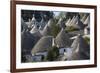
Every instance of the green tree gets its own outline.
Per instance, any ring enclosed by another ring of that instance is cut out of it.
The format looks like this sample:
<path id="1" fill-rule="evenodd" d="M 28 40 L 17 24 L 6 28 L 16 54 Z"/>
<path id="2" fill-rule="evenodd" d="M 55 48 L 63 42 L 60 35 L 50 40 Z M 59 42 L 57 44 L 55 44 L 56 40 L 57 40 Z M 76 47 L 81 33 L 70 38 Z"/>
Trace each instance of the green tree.
<path id="1" fill-rule="evenodd" d="M 53 51 L 51 50 L 49 50 L 47 56 L 47 60 L 52 61 L 54 60 Z"/>
<path id="2" fill-rule="evenodd" d="M 58 48 L 55 46 L 54 45 L 52 49 L 54 52 L 54 57 L 57 58 L 59 54 L 59 48 Z"/>
<path id="3" fill-rule="evenodd" d="M 90 44 L 90 38 L 88 37 L 86 37 L 84 38 L 87 43 Z"/>
<path id="4" fill-rule="evenodd" d="M 53 47 L 48 51 L 47 58 L 45 58 L 49 61 L 53 61 L 56 60 L 59 54 L 59 52 L 58 48 L 54 46 L 55 47 Z"/>
<path id="5" fill-rule="evenodd" d="M 54 39 L 60 31 L 61 30 L 59 26 L 56 25 L 58 21 L 55 19 L 53 19 L 53 21 L 50 28 L 51 28 L 51 36 L 54 36 Z"/>
<path id="6" fill-rule="evenodd" d="M 51 35 L 54 36 L 54 39 L 60 31 L 60 28 L 58 26 L 54 25 L 52 26 Z"/>
<path id="7" fill-rule="evenodd" d="M 78 31 L 79 29 L 72 26 L 67 26 L 65 30 L 67 32 Z"/>

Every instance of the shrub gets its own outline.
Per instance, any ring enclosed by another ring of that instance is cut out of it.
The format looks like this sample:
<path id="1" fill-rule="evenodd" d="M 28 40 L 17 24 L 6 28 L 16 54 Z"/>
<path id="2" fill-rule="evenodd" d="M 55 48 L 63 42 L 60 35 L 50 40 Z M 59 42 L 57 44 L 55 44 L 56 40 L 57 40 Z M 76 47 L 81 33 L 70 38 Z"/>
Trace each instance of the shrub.
<path id="1" fill-rule="evenodd" d="M 66 32 L 78 31 L 79 29 L 72 26 L 67 26 L 65 30 L 66 30 Z"/>
<path id="2" fill-rule="evenodd" d="M 54 25 L 52 26 L 51 35 L 55 37 L 56 37 L 59 32 L 60 32 L 60 28 L 58 26 Z"/>
<path id="3" fill-rule="evenodd" d="M 51 33 L 49 33 L 50 35 L 56 37 L 57 35 L 60 31 L 60 27 L 57 26 L 56 23 L 57 25 L 57 20 L 55 18 L 54 21 L 52 23 L 50 29 L 51 27 Z"/>
<path id="4" fill-rule="evenodd" d="M 55 61 L 53 60 L 57 59 L 58 55 L 59 55 L 59 51 L 57 47 L 53 46 L 55 47 L 53 47 L 48 51 L 47 58 L 45 58 L 49 61 Z"/>
<path id="5" fill-rule="evenodd" d="M 84 38 L 87 43 L 89 44 L 90 42 L 90 38 L 88 37 L 86 37 Z"/>

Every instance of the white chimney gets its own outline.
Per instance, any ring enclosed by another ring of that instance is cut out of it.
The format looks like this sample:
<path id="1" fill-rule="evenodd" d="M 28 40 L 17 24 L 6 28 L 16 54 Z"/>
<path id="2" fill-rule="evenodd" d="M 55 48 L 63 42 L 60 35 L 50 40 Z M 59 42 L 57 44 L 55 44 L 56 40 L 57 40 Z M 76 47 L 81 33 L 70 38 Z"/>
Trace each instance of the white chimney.
<path id="1" fill-rule="evenodd" d="M 53 37 L 52 42 L 52 46 L 55 46 L 55 39 Z"/>

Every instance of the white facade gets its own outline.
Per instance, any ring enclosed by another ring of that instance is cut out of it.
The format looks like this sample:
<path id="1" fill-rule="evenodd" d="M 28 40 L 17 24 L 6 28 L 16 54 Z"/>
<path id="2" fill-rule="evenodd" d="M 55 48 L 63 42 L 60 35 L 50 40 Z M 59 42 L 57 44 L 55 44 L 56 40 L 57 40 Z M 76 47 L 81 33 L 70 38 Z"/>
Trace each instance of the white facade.
<path id="1" fill-rule="evenodd" d="M 62 55 L 65 53 L 63 52 L 67 52 L 67 48 L 60 48 L 59 50 L 59 54 Z"/>
<path id="2" fill-rule="evenodd" d="M 72 48 L 61 48 L 60 50 L 59 48 L 59 53 L 60 55 L 64 55 L 63 58 L 64 59 L 71 60 L 72 56 Z"/>
<path id="3" fill-rule="evenodd" d="M 71 60 L 72 59 L 72 55 L 73 51 L 72 53 L 72 48 L 67 48 L 67 60 Z"/>
<path id="4" fill-rule="evenodd" d="M 89 28 L 85 28 L 84 31 L 85 36 L 86 35 L 90 34 L 90 29 Z"/>

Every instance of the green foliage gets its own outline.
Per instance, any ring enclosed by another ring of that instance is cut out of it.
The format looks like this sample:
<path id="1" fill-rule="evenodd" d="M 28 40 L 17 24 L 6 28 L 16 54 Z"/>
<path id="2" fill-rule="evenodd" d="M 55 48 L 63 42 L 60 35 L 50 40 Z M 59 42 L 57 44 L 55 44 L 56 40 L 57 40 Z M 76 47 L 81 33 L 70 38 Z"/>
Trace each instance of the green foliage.
<path id="1" fill-rule="evenodd" d="M 47 60 L 52 61 L 54 60 L 54 56 L 52 55 L 54 55 L 52 50 L 50 50 L 48 51 Z"/>
<path id="2" fill-rule="evenodd" d="M 89 15 L 89 13 L 79 13 L 80 17 L 81 20 L 85 14 L 87 16 L 85 17 L 86 19 Z"/>
<path id="3" fill-rule="evenodd" d="M 62 18 L 66 18 L 66 14 L 68 13 L 65 12 L 60 12 L 58 18 L 57 16 L 58 19 Z"/>
<path id="4" fill-rule="evenodd" d="M 55 46 L 51 48 L 52 49 L 48 51 L 48 54 L 46 59 L 49 61 L 53 61 L 57 58 L 59 54 L 59 52 L 58 48 Z"/>
<path id="5" fill-rule="evenodd" d="M 54 20 L 51 25 L 52 25 L 51 28 L 51 33 L 48 33 L 52 36 L 54 36 L 54 39 L 60 31 L 60 27 L 55 24 L 57 24 L 57 20 L 55 18 Z"/>
<path id="6" fill-rule="evenodd" d="M 56 55 L 55 56 L 56 58 L 59 54 L 59 48 L 58 48 L 55 46 L 53 46 L 53 51 L 54 51 Z"/>
<path id="7" fill-rule="evenodd" d="M 80 30 L 76 28 L 72 27 L 74 26 L 69 26 L 67 27 L 66 27 L 65 31 L 68 32 L 70 32 Z"/>
<path id="8" fill-rule="evenodd" d="M 54 25 L 52 26 L 51 35 L 54 36 L 54 39 L 60 31 L 60 28 L 58 26 Z"/>
<path id="9" fill-rule="evenodd" d="M 86 37 L 84 38 L 87 43 L 89 44 L 90 42 L 90 38 L 88 37 Z"/>

